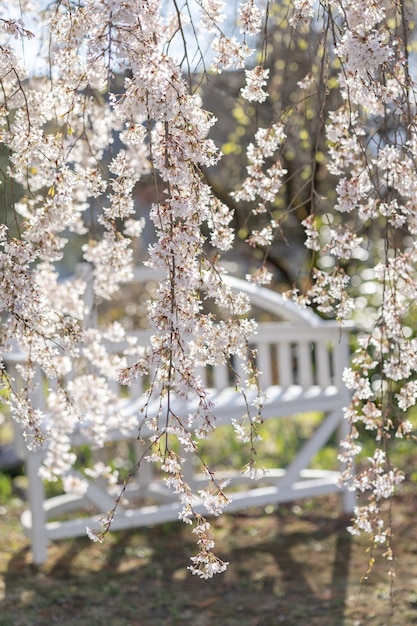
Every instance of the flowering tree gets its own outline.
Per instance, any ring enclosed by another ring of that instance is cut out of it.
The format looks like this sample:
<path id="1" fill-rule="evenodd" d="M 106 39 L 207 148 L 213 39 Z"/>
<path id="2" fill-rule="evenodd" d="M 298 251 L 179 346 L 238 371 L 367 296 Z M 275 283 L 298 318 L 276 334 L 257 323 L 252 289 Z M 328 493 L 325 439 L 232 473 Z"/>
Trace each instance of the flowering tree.
<path id="1" fill-rule="evenodd" d="M 390 466 L 387 451 L 391 437 L 411 437 L 411 423 L 402 415 L 417 399 L 417 345 L 412 324 L 417 285 L 415 268 L 417 127 L 415 121 L 415 86 L 411 69 L 410 19 L 413 1 L 293 0 L 278 9 L 268 2 L 244 1 L 235 16 L 223 16 L 224 3 L 213 0 L 192 0 L 182 3 L 151 0 L 57 0 L 46 4 L 21 0 L 18 14 L 10 13 L 9 3 L 0 2 L 2 188 L 6 214 L 0 229 L 2 327 L 0 345 L 5 354 L 17 341 L 26 358 L 19 368 L 25 384 L 18 389 L 4 368 L 0 372 L 14 418 L 21 424 L 29 446 L 46 445 L 45 477 L 62 476 L 64 483 L 73 462 L 70 433 L 81 426 L 100 445 L 114 424 L 111 378 L 127 383 L 152 369 L 154 373 L 146 399 L 162 398 L 163 421 L 144 415 L 153 434 L 147 460 L 161 464 L 169 483 L 182 495 L 182 520 L 194 524 L 200 550 L 190 569 L 205 578 L 226 568 L 213 554 L 207 519 L 193 515 L 193 496 L 181 470 L 181 458 L 167 445 L 166 432 L 177 436 L 185 450 L 198 455 L 198 440 L 214 428 L 213 410 L 195 368 L 222 363 L 237 355 L 246 359 L 247 382 L 238 384 L 258 386 L 254 361 L 247 342 L 255 323 L 243 317 L 249 303 L 226 286 L 221 256 L 235 245 L 231 205 L 218 198 L 204 175 L 222 156 L 210 134 L 216 119 L 203 106 L 198 87 L 218 73 L 241 69 L 246 79 L 239 96 L 257 111 L 262 109 L 275 82 L 269 83 L 269 39 L 273 30 L 286 28 L 289 47 L 295 32 L 304 45 L 313 45 L 311 65 L 286 108 L 274 107 L 270 125 L 258 127 L 247 149 L 247 173 L 233 193 L 233 205 L 245 207 L 254 226 L 247 238 L 249 245 L 269 249 L 298 205 L 292 198 L 283 203 L 281 193 L 292 178 L 283 165 L 288 138 L 305 110 L 315 111 L 315 138 L 301 178 L 309 202 L 304 221 L 310 278 L 301 280 L 287 295 L 343 322 L 357 315 L 362 331 L 346 383 L 354 396 L 345 416 L 352 428 L 342 450 L 347 469 L 345 478 L 355 489 L 369 493 L 368 504 L 357 509 L 351 532 L 369 532 L 373 541 L 386 544 L 390 556 L 390 529 L 383 516 L 381 502 L 392 495 L 404 473 Z M 128 366 L 127 356 L 109 354 L 105 345 L 125 335 L 119 324 L 100 330 L 88 325 L 87 282 L 81 275 L 60 283 L 57 267 L 74 237 L 82 241 L 82 258 L 93 266 L 93 300 L 110 299 L 133 272 L 133 239 L 140 237 L 145 223 L 136 217 L 133 192 L 144 177 L 152 178 L 156 196 L 148 214 L 156 235 L 145 263 L 163 276 L 147 314 L 153 335 L 149 353 L 129 344 L 129 357 L 136 350 L 135 365 Z M 54 384 L 47 409 L 52 416 L 46 429 L 44 412 L 30 401 L 38 367 Z M 375 433 L 375 452 L 364 472 L 356 474 L 353 460 L 360 449 L 358 424 Z M 223 485 L 207 467 L 208 487 L 203 493 L 209 513 L 219 514 L 228 500 Z M 198 398 L 198 411 L 185 421 L 171 409 L 171 395 L 185 399 Z M 335 187 L 324 197 L 318 186 L 317 168 L 326 167 Z M 266 263 L 262 263 L 247 279 L 262 284 L 272 279 Z M 222 321 L 202 309 L 207 299 L 227 313 Z M 255 439 L 256 422 L 242 434 L 240 423 L 236 431 L 245 440 Z M 99 207 L 97 219 L 91 220 L 91 206 Z M 247 470 L 256 476 L 257 469 L 253 460 Z M 36 66 L 26 63 L 36 53 Z M 363 288 L 366 278 L 374 291 Z"/>

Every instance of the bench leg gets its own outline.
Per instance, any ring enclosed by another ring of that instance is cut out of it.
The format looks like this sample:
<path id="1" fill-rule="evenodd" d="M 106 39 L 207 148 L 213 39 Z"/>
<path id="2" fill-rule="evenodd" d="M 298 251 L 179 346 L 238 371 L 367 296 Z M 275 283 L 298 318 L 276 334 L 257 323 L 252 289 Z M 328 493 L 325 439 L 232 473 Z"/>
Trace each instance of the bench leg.
<path id="1" fill-rule="evenodd" d="M 356 493 L 353 491 L 346 489 L 345 490 L 343 494 L 343 512 L 347 514 L 352 514 L 354 510 L 354 508 L 356 504 Z"/>
<path id="2" fill-rule="evenodd" d="M 344 487 L 343 500 L 343 512 L 347 514 L 352 514 L 354 510 L 356 503 L 356 492 L 348 489 L 347 487 Z M 349 435 L 350 427 L 347 420 L 343 416 L 339 429 L 339 440 L 342 441 Z M 342 475 L 346 469 L 346 465 L 342 460 L 340 463 L 340 471 Z"/>
<path id="3" fill-rule="evenodd" d="M 28 498 L 30 513 L 30 524 L 28 531 L 31 541 L 33 557 L 33 563 L 39 565 L 46 561 L 47 555 L 47 545 L 46 514 L 44 509 L 45 493 L 43 482 L 39 475 L 39 469 L 41 465 L 43 456 L 43 452 L 29 452 L 26 461 L 26 469 L 28 481 Z"/>

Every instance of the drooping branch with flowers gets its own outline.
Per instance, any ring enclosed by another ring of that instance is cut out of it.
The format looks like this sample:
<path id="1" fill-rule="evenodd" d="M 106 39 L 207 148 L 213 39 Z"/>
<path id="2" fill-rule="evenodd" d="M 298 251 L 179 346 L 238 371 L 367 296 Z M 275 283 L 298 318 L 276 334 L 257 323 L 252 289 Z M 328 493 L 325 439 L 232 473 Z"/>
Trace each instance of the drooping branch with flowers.
<path id="1" fill-rule="evenodd" d="M 221 255 L 234 249 L 235 237 L 232 206 L 216 196 L 205 174 L 221 162 L 221 153 L 211 134 L 217 119 L 205 106 L 199 88 L 221 72 L 241 71 L 245 81 L 238 96 L 254 107 L 256 121 L 263 105 L 276 97 L 268 57 L 273 29 L 289 29 L 286 40 L 315 38 L 315 56 L 289 107 L 275 107 L 269 124 L 258 127 L 247 148 L 247 173 L 230 198 L 248 214 L 248 246 L 269 249 L 285 227 L 286 216 L 296 211 L 292 197 L 283 207 L 277 200 L 293 178 L 283 163 L 286 143 L 306 102 L 318 102 L 315 140 L 303 185 L 311 190 L 302 223 L 306 232 L 306 269 L 288 295 L 344 322 L 353 320 L 361 328 L 351 370 L 344 376 L 354 398 L 345 415 L 352 427 L 343 447 L 347 481 L 357 490 L 369 494 L 367 505 L 357 508 L 352 532 L 369 531 L 374 542 L 389 544 L 390 532 L 380 506 L 402 480 L 404 472 L 390 466 L 388 449 L 391 437 L 412 437 L 412 426 L 404 414 L 416 401 L 417 346 L 412 322 L 417 288 L 415 233 L 417 134 L 412 56 L 411 1 L 331 0 L 287 2 L 283 6 L 247 0 L 234 15 L 226 15 L 224 2 L 198 0 L 181 4 L 156 0 L 59 0 L 42 5 L 23 0 L 15 15 L 5 1 L 0 3 L 1 53 L 0 57 L 1 185 L 5 215 L 0 230 L 2 328 L 0 346 L 5 355 L 17 343 L 26 357 L 19 370 L 25 384 L 17 387 L 3 366 L 1 377 L 13 417 L 20 423 L 29 446 L 46 446 L 45 477 L 61 476 L 65 482 L 74 460 L 69 435 L 81 426 L 99 446 L 115 423 L 110 408 L 115 400 L 109 380 L 117 378 L 127 385 L 139 374 L 153 372 L 147 400 L 162 396 L 160 420 L 150 415 L 147 425 L 154 433 L 148 460 L 161 464 L 170 485 L 182 495 L 184 521 L 192 523 L 192 494 L 181 471 L 181 458 L 167 446 L 165 434 L 175 435 L 187 452 L 198 454 L 198 440 L 215 427 L 215 414 L 197 372 L 199 366 L 228 362 L 235 354 L 247 360 L 247 380 L 258 389 L 254 362 L 247 344 L 255 323 L 241 316 L 249 309 L 246 299 L 226 286 Z M 145 263 L 163 276 L 147 313 L 153 334 L 149 353 L 143 355 L 139 347 L 133 367 L 126 357 L 107 352 L 107 343 L 125 338 L 120 324 L 99 331 L 89 325 L 88 289 L 93 301 L 110 299 L 133 272 L 135 242 L 151 224 L 154 235 Z M 190 569 L 205 578 L 226 568 L 213 554 L 207 519 L 195 517 L 199 551 Z M 80 274 L 63 283 L 57 270 L 75 238 L 80 242 L 80 259 L 92 266 L 92 285 Z M 45 424 L 45 413 L 30 401 L 38 367 L 54 385 L 47 411 L 60 417 Z M 209 513 L 219 514 L 228 500 L 223 484 L 207 469 L 209 487 L 204 492 Z M 356 473 L 354 460 L 360 449 L 360 424 L 375 434 L 375 452 L 364 472 Z M 154 195 L 146 221 L 137 217 L 133 194 L 143 178 L 153 180 Z M 183 399 L 198 398 L 197 413 L 184 424 L 169 402 L 172 395 Z M 265 258 L 247 279 L 262 284 L 273 278 Z M 332 182 L 324 195 L 317 186 L 317 166 L 325 167 Z M 207 300 L 228 313 L 222 322 L 203 309 Z M 362 287 L 364 281 L 373 286 L 372 299 Z M 67 376 L 71 380 L 64 388 L 59 381 Z M 355 280 L 365 268 L 367 279 Z M 34 67 L 26 62 L 36 55 Z"/>

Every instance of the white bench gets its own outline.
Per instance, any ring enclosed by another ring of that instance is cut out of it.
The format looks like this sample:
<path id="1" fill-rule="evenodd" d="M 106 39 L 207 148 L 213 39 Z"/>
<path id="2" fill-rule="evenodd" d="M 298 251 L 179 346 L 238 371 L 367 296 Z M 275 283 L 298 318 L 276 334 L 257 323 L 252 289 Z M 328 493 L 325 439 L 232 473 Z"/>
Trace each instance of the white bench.
<path id="1" fill-rule="evenodd" d="M 323 417 L 315 432 L 301 447 L 287 467 L 269 470 L 261 481 L 253 481 L 236 467 L 224 474 L 231 480 L 232 499 L 225 512 L 232 512 L 252 506 L 263 506 L 340 491 L 345 512 L 353 511 L 355 494 L 339 485 L 340 471 L 311 470 L 310 462 L 336 431 L 340 439 L 346 434 L 347 426 L 343 417 L 343 408 L 349 404 L 349 394 L 342 380 L 342 373 L 348 362 L 347 332 L 336 322 L 322 320 L 310 310 L 300 308 L 274 292 L 229 276 L 227 281 L 231 287 L 247 293 L 253 305 L 274 317 L 277 321 L 260 322 L 252 343 L 257 351 L 257 361 L 262 389 L 266 397 L 262 413 L 264 420 L 277 419 L 313 412 L 321 412 Z M 22 515 L 23 528 L 32 541 L 33 562 L 40 564 L 46 560 L 48 541 L 85 535 L 86 527 L 99 528 L 101 518 L 113 508 L 120 486 L 114 492 L 104 487 L 103 482 L 90 480 L 84 497 L 69 493 L 46 499 L 44 485 L 38 474 L 43 458 L 42 451 L 28 451 L 22 441 L 17 450 L 25 462 L 28 481 L 28 509 Z M 115 530 L 151 525 L 178 519 L 182 505 L 153 470 L 152 464 L 143 462 L 123 495 L 131 504 L 119 503 L 111 527 Z M 219 366 L 208 376 L 218 424 L 230 424 L 232 418 L 240 418 L 245 411 L 244 399 L 228 381 L 227 366 Z M 196 493 L 207 481 L 206 477 L 195 474 L 192 459 L 186 461 L 185 473 Z M 140 397 L 125 398 L 121 401 L 126 416 L 137 414 L 138 425 L 143 416 L 139 416 Z M 130 437 L 139 459 L 143 452 L 143 444 L 137 441 L 137 430 L 133 430 Z M 18 378 L 15 367 L 21 356 L 11 354 L 8 360 L 9 373 Z M 138 339 L 145 344 L 149 341 L 149 331 L 137 332 Z M 130 439 L 115 430 L 111 437 L 112 441 Z M 186 416 L 194 407 L 178 406 L 177 411 Z M 205 513 L 203 504 L 197 500 L 194 511 Z M 138 280 L 146 280 L 148 275 L 139 272 Z M 74 445 L 83 444 L 83 440 L 74 441 Z M 56 519 L 61 514 L 66 515 L 64 520 Z M 137 395 L 139 382 L 133 389 Z M 240 489 L 232 491 L 237 484 Z"/>

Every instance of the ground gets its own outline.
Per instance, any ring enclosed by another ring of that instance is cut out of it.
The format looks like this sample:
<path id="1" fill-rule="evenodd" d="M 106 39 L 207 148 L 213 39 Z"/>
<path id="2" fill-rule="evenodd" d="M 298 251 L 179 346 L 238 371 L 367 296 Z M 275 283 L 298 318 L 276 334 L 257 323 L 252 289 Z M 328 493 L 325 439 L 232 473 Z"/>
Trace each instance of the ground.
<path id="1" fill-rule="evenodd" d="M 208 581 L 198 579 L 187 571 L 188 560 L 194 549 L 193 538 L 188 527 L 178 523 L 133 531 L 113 533 L 101 545 L 84 538 L 57 542 L 50 546 L 48 562 L 39 568 L 32 567 L 28 540 L 21 533 L 18 517 L 24 503 L 14 498 L 0 508 L 0 626 L 49 626 L 55 623 L 67 626 L 183 626 L 190 624 L 201 626 L 375 626 L 408 626 L 417 623 L 417 544 L 414 526 L 416 486 L 411 484 L 395 501 L 393 511 L 396 579 L 391 594 L 386 561 L 380 558 L 366 581 L 360 581 L 367 569 L 368 557 L 365 540 L 352 538 L 345 530 L 349 520 L 340 514 L 340 498 L 333 496 L 263 510 L 255 509 L 239 514 L 222 517 L 214 522 L 218 555 L 230 562 L 227 572 Z"/>

